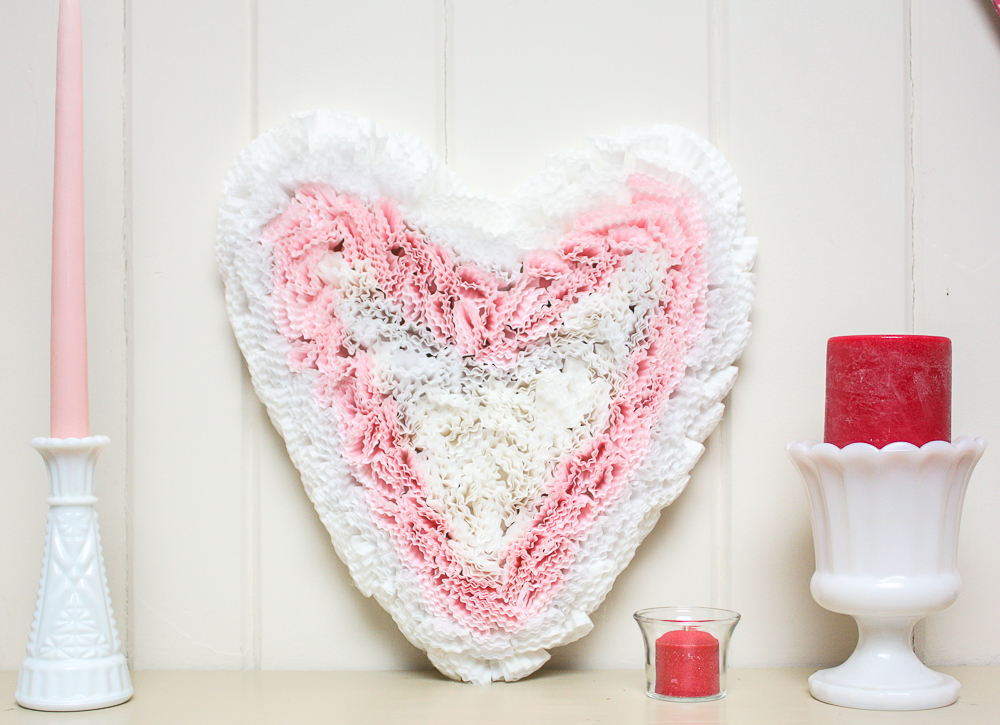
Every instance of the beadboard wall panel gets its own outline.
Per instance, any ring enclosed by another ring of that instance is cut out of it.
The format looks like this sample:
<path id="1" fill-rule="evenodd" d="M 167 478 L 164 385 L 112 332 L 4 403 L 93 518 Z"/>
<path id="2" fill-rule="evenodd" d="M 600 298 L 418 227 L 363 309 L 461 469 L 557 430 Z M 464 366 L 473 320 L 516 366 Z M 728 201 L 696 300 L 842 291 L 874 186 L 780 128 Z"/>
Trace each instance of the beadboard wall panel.
<path id="1" fill-rule="evenodd" d="M 907 242 L 905 229 L 906 23 L 903 3 L 870 3 L 863 0 L 816 5 L 789 0 L 730 3 L 731 158 L 744 188 L 749 233 L 760 238 L 753 333 L 732 398 L 732 607 L 745 616 L 734 639 L 734 662 L 744 667 L 843 660 L 856 641 L 853 620 L 821 610 L 808 591 L 814 564 L 806 495 L 784 451 L 786 441 L 823 438 L 826 339 L 839 334 L 906 333 Z"/>
<path id="2" fill-rule="evenodd" d="M 473 189 L 504 197 L 524 179 L 542 169 L 546 155 L 580 146 L 588 135 L 616 135 L 621 127 L 665 123 L 686 126 L 705 136 L 709 128 L 708 43 L 708 2 L 621 3 L 569 0 L 484 3 L 473 0 L 449 1 L 447 44 L 447 150 L 449 163 Z M 586 667 L 599 660 L 611 668 L 639 665 L 642 648 L 632 613 L 643 607 L 672 603 L 709 602 L 712 582 L 712 482 L 718 479 L 720 460 L 717 449 L 701 460 L 689 487 L 645 543 L 602 606 L 591 615 L 596 627 L 586 638 L 554 651 L 553 667 Z"/>
<path id="3" fill-rule="evenodd" d="M 55 10 L 24 4 L 11 9 L 9 22 L 0 27 L 0 60 L 4 90 L 0 95 L 0 117 L 6 119 L 0 141 L 3 174 L 0 178 L 0 234 L 7 263 L 0 268 L 0 302 L 5 313 L 0 317 L 3 345 L 3 373 L 0 382 L 4 411 L 0 424 L 3 435 L 2 460 L 5 472 L 1 485 L 5 504 L 0 509 L 0 525 L 5 545 L 0 550 L 0 669 L 18 668 L 24 656 L 39 579 L 45 531 L 47 484 L 41 458 L 29 445 L 31 437 L 48 435 L 48 324 L 44 316 L 49 309 L 48 278 L 50 271 L 53 109 L 55 65 Z M 35 314 L 15 314 L 25 310 L 38 310 Z M 41 42 L 48 35 L 52 35 L 52 43 Z"/>
<path id="4" fill-rule="evenodd" d="M 953 435 L 984 436 L 990 443 L 971 480 L 964 509 L 959 552 L 959 569 L 963 579 L 962 593 L 954 606 L 925 620 L 919 644 L 927 661 L 939 663 L 997 664 L 1000 660 L 1000 628 L 992 625 L 999 591 L 996 573 L 1000 568 L 1000 531 L 996 525 L 1000 504 L 998 445 L 1000 441 L 1000 291 L 996 281 L 1000 272 L 1000 163 L 1000 21 L 990 2 L 949 2 L 945 0 L 917 0 L 913 3 L 914 87 L 914 128 L 915 332 L 947 336 L 953 339 Z"/>
<path id="5" fill-rule="evenodd" d="M 132 376 L 131 636 L 135 668 L 237 668 L 243 665 L 244 535 L 243 405 L 242 362 L 228 323 L 214 252 L 215 231 L 222 179 L 236 155 L 250 141 L 250 13 L 244 0 L 218 0 L 214 2 L 137 0 L 131 3 L 131 234 L 133 313 L 131 334 Z"/>
<path id="6" fill-rule="evenodd" d="M 417 134 L 443 156 L 444 14 L 442 3 L 435 0 L 401 3 L 390 0 L 367 3 L 261 0 L 259 4 L 259 110 L 262 130 L 281 122 L 292 113 L 318 108 L 339 109 L 372 118 L 390 130 Z M 255 406 L 261 425 L 254 430 L 259 437 L 260 537 L 259 585 L 261 608 L 255 623 L 261 666 L 266 669 L 400 669 L 429 666 L 423 654 L 407 642 L 389 616 L 373 599 L 365 598 L 354 585 L 345 565 L 337 558 L 328 535 L 306 495 L 280 438 Z"/>
<path id="7" fill-rule="evenodd" d="M 448 38 L 448 162 L 472 188 L 501 196 L 542 168 L 546 155 L 579 146 L 586 137 L 599 134 L 616 135 L 623 125 L 681 124 L 706 137 L 709 131 L 708 44 L 709 25 L 706 1 L 608 3 L 601 0 L 517 0 L 502 3 L 450 0 Z"/>
<path id="8" fill-rule="evenodd" d="M 586 135 L 616 133 L 621 125 L 679 124 L 719 144 L 743 183 L 749 235 L 760 238 L 754 329 L 724 424 L 712 437 L 686 491 L 665 513 L 594 617 L 591 635 L 554 653 L 553 667 L 637 667 L 643 654 L 631 613 L 644 606 L 683 604 L 730 606 L 745 615 L 733 641 L 733 665 L 831 664 L 854 646 L 854 623 L 817 606 L 807 590 L 814 563 L 805 494 L 784 452 L 785 441 L 822 437 L 825 340 L 836 334 L 910 332 L 949 335 L 955 342 L 955 431 L 996 439 L 1000 300 L 992 279 L 1000 230 L 1000 149 L 993 139 L 1000 115 L 1000 27 L 987 0 L 909 0 L 812 4 L 781 0 L 576 1 L 378 0 L 215 0 L 96 0 L 84 3 L 87 111 L 87 210 L 93 430 L 113 438 L 97 466 L 104 546 L 120 628 L 127 632 L 132 666 L 143 668 L 373 669 L 427 667 L 426 658 L 400 635 L 388 615 L 354 588 L 252 388 L 227 322 L 213 250 L 222 179 L 238 153 L 257 134 L 297 111 L 338 107 L 421 136 L 474 188 L 502 196 L 542 166 L 545 155 L 578 146 Z M 27 441 L 47 431 L 48 291 L 56 0 L 11 8 L 0 30 L 0 240 L 7 264 L 0 267 L 2 362 L 4 505 L 0 511 L 0 668 L 16 668 L 23 656 L 39 573 L 45 514 L 44 468 Z M 995 466 L 989 449 L 970 488 L 962 535 L 963 593 L 952 610 L 930 617 L 917 642 L 932 663 L 992 663 L 1000 656 L 1000 632 L 985 628 L 998 595 Z"/>

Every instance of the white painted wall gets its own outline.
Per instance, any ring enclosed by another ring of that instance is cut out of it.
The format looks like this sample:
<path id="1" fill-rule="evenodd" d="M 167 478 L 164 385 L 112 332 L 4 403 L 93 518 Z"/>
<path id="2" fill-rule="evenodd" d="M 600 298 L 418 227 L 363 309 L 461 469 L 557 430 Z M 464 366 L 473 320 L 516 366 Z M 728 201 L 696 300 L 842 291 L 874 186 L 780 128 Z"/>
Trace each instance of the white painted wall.
<path id="1" fill-rule="evenodd" d="M 784 453 L 784 441 L 822 436 L 824 340 L 838 334 L 918 332 L 954 338 L 954 433 L 1000 438 L 1000 217 L 1000 24 L 988 0 L 805 3 L 798 0 L 515 0 L 500 3 L 469 0 L 85 0 L 88 278 L 93 429 L 113 439 L 98 465 L 98 490 L 109 579 L 132 663 L 137 668 L 412 668 L 426 665 L 381 609 L 354 589 L 251 388 L 226 318 L 213 250 L 217 204 L 225 171 L 252 136 L 298 110 L 338 107 L 423 136 L 474 187 L 502 195 L 541 166 L 543 156 L 627 124 L 675 123 L 705 134 L 728 155 L 744 187 L 749 233 L 760 238 L 755 329 L 727 415 L 683 496 L 664 515 L 595 617 L 593 633 L 555 653 L 555 667 L 636 667 L 642 650 L 631 612 L 645 606 L 679 603 L 729 605 L 745 615 L 734 640 L 733 661 L 740 666 L 832 663 L 853 647 L 853 623 L 818 607 L 807 592 L 813 556 L 804 492 Z M 40 566 L 47 489 L 42 463 L 27 441 L 47 432 L 48 289 L 56 0 L 7 4 L 0 32 L 0 437 L 0 669 L 18 668 L 28 633 Z M 926 620 L 917 643 L 931 663 L 991 663 L 1000 656 L 1000 629 L 993 616 L 1000 589 L 998 455 L 991 449 L 973 477 L 962 530 L 963 593 L 952 609 Z"/>

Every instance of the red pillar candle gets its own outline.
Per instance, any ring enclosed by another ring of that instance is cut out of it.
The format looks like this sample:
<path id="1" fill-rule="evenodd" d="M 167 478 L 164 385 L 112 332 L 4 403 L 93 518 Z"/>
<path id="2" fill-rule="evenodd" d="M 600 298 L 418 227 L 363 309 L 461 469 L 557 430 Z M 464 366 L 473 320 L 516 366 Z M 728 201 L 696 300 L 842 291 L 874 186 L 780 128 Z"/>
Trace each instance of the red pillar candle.
<path id="1" fill-rule="evenodd" d="M 691 629 L 668 631 L 657 639 L 655 645 L 655 673 L 656 677 L 655 692 L 664 697 L 690 698 L 709 697 L 720 693 L 720 645 L 718 639 L 708 632 Z"/>
<path id="2" fill-rule="evenodd" d="M 904 441 L 919 446 L 933 440 L 951 441 L 951 342 L 948 338 L 908 335 L 904 336 L 851 336 L 830 338 L 828 342 L 825 423 L 825 441 L 839 447 L 856 442 L 866 442 L 880 449 L 890 442 Z"/>

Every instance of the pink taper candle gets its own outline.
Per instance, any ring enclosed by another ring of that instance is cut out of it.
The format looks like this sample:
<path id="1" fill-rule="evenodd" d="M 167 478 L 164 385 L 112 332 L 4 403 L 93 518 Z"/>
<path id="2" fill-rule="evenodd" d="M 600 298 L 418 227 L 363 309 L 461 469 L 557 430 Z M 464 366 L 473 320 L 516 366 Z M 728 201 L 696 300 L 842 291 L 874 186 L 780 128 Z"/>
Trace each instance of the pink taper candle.
<path id="1" fill-rule="evenodd" d="M 79 0 L 61 0 L 58 25 L 52 263 L 50 435 L 55 438 L 85 437 L 89 435 L 86 312 L 85 304 L 83 133 L 82 29 Z"/>

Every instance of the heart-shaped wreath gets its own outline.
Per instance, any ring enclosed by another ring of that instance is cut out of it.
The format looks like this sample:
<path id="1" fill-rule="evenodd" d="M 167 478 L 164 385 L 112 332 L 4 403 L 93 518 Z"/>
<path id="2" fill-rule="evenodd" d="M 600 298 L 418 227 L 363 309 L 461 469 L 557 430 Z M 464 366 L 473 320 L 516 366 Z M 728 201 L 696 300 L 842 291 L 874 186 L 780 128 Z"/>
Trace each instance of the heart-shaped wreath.
<path id="1" fill-rule="evenodd" d="M 593 626 L 589 618 L 665 507 L 679 494 L 723 410 L 721 402 L 735 379 L 734 363 L 748 340 L 754 246 L 744 236 L 739 187 L 729 166 L 715 149 L 689 131 L 671 127 L 625 130 L 619 138 L 593 137 L 585 150 L 559 154 L 505 202 L 473 193 L 418 140 L 344 113 L 314 112 L 296 116 L 254 141 L 237 160 L 225 183 L 218 248 L 230 318 L 256 388 L 355 584 L 389 611 L 402 631 L 447 676 L 479 683 L 526 676 L 549 658 L 546 649 L 576 640 Z"/>

